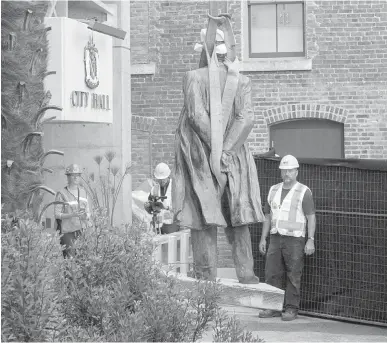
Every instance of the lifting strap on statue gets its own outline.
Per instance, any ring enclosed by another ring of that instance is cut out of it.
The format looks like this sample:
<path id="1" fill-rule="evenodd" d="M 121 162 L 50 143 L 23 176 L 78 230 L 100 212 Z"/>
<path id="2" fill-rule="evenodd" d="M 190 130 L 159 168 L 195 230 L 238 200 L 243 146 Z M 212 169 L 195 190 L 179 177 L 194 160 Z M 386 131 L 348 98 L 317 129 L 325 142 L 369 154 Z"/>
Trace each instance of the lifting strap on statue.
<path id="1" fill-rule="evenodd" d="M 210 100 L 211 143 L 211 150 L 210 163 L 212 171 L 219 184 L 223 189 L 225 181 L 221 174 L 221 159 L 223 148 L 223 139 L 231 114 L 238 84 L 239 68 L 239 62 L 235 55 L 235 38 L 231 27 L 231 23 L 228 15 L 222 15 L 219 17 L 213 17 L 209 15 L 209 19 L 206 36 L 199 66 L 205 66 L 203 56 L 204 55 L 208 66 L 209 78 Z M 223 27 L 228 59 L 226 63 L 228 70 L 223 96 L 221 94 L 218 64 L 215 48 L 216 29 L 220 23 Z"/>
<path id="2" fill-rule="evenodd" d="M 223 188 L 221 174 L 220 163 L 223 145 L 223 123 L 221 103 L 221 93 L 217 58 L 215 49 L 213 49 L 212 57 L 210 58 L 206 42 L 204 42 L 204 46 L 207 57 L 210 62 L 208 66 L 210 91 L 210 111 L 211 133 L 211 148 L 210 163 L 211 169 L 220 186 Z"/>
<path id="3" fill-rule="evenodd" d="M 238 58 L 236 56 L 235 47 L 236 43 L 235 41 L 235 37 L 233 33 L 230 20 L 228 16 L 223 16 L 223 26 L 224 38 L 225 44 L 227 48 L 227 57 L 226 64 L 228 68 L 228 72 L 223 94 L 222 101 L 223 128 L 223 135 L 225 134 L 232 110 L 233 105 L 238 85 L 239 75 L 239 71 L 240 67 Z"/>

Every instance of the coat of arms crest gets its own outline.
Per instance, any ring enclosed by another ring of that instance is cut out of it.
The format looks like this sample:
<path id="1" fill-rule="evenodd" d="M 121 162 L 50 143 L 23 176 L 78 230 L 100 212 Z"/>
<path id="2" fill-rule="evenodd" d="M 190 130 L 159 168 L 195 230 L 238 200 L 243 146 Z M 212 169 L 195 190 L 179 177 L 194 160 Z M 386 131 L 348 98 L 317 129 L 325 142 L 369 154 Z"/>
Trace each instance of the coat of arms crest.
<path id="1" fill-rule="evenodd" d="M 98 87 L 99 83 L 99 77 L 98 79 L 99 71 L 99 60 L 98 49 L 96 49 L 92 36 L 84 49 L 84 53 L 85 75 L 85 82 L 88 87 L 92 89 Z"/>

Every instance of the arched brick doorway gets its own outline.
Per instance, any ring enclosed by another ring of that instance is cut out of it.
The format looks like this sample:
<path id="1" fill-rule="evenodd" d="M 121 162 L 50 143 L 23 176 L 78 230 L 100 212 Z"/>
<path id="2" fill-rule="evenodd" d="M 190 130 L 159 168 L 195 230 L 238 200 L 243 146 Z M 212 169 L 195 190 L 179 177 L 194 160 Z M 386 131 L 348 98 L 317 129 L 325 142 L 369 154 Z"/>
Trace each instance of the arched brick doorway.
<path id="1" fill-rule="evenodd" d="M 322 119 L 315 119 L 309 118 L 307 119 L 297 119 L 289 121 L 283 121 L 270 125 L 270 146 L 275 148 L 276 153 L 281 156 L 291 154 L 297 157 L 322 158 L 344 158 L 344 123 Z"/>

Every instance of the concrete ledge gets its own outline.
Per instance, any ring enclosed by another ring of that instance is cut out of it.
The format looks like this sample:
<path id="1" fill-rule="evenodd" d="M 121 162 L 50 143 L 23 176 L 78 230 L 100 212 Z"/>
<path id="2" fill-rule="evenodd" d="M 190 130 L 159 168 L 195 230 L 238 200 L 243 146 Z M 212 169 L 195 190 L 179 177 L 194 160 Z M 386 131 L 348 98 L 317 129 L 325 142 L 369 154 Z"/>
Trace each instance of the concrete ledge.
<path id="1" fill-rule="evenodd" d="M 240 71 L 246 72 L 255 71 L 290 71 L 294 70 L 298 71 L 303 70 L 308 71 L 312 70 L 312 59 L 305 58 L 289 59 L 283 58 L 285 59 L 252 59 L 241 62 Z"/>
<path id="2" fill-rule="evenodd" d="M 233 279 L 218 278 L 217 280 L 222 288 L 222 293 L 221 304 L 236 305 L 254 308 L 275 310 L 282 311 L 284 296 L 284 291 L 264 283 L 247 285 L 239 283 L 237 280 Z M 195 279 L 182 274 L 174 274 L 178 279 L 184 283 L 192 283 L 198 281 Z"/>

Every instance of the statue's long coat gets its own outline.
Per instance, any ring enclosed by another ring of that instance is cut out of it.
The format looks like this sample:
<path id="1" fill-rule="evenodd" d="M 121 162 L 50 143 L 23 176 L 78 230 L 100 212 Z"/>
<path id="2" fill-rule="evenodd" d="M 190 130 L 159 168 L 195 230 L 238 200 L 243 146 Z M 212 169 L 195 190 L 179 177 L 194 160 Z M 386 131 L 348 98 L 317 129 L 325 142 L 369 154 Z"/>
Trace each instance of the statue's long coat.
<path id="1" fill-rule="evenodd" d="M 245 141 L 253 126 L 253 113 L 251 103 L 251 92 L 250 79 L 240 74 L 232 112 L 229 119 L 223 141 L 223 149 L 233 153 L 231 162 L 228 169 L 228 181 L 222 198 L 221 190 L 210 169 L 211 136 L 208 70 L 206 66 L 186 73 L 183 82 L 184 104 L 179 121 L 175 139 L 175 155 L 173 198 L 174 210 L 182 228 L 205 229 L 207 225 L 226 226 L 237 226 L 264 221 L 264 216 L 262 210 L 257 172 L 253 158 Z M 219 70 L 221 93 L 223 91 L 227 75 L 227 68 L 221 64 Z"/>

